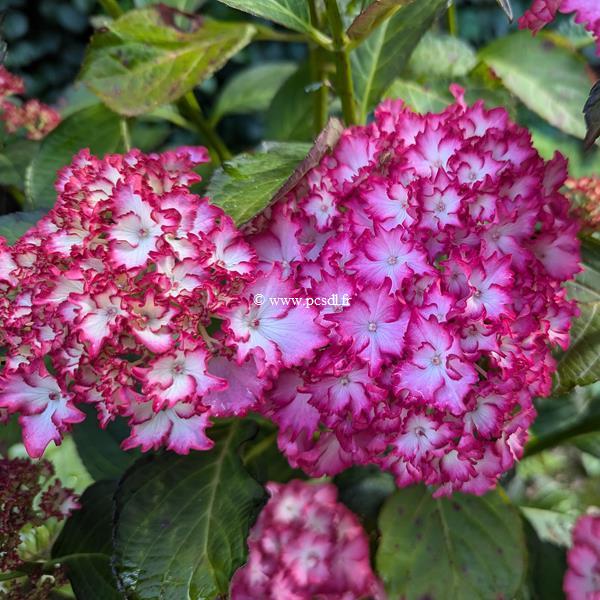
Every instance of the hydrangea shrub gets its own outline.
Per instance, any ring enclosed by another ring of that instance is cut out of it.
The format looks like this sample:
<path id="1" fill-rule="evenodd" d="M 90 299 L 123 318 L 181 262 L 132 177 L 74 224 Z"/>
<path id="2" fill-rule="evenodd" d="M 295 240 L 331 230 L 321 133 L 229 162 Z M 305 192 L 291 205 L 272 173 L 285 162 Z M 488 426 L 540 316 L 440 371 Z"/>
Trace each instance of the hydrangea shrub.
<path id="1" fill-rule="evenodd" d="M 588 95 L 600 16 L 592 0 L 535 0 L 517 22 L 527 32 L 513 33 L 478 52 L 468 44 L 462 8 L 439 0 L 375 2 L 229 0 L 148 5 L 102 0 L 79 78 L 88 92 L 73 91 L 53 107 L 24 97 L 25 80 L 0 66 L 0 205 L 22 209 L 0 217 L 0 595 L 11 600 L 66 597 L 78 600 L 220 600 L 486 600 L 493 598 L 600 599 L 598 437 L 600 430 L 598 167 L 594 149 L 585 157 L 558 130 L 592 145 L 600 132 L 598 86 Z M 255 41 L 252 51 L 304 44 L 308 62 L 231 67 L 236 73 L 212 98 L 210 79 L 230 58 Z M 229 145 L 236 113 L 249 123 L 266 111 L 266 142 L 234 157 Z M 518 57 L 517 46 L 550 63 L 530 72 L 531 57 Z M 568 36 L 561 15 L 574 13 Z M 509 0 L 498 0 L 505 13 L 513 12 Z"/>

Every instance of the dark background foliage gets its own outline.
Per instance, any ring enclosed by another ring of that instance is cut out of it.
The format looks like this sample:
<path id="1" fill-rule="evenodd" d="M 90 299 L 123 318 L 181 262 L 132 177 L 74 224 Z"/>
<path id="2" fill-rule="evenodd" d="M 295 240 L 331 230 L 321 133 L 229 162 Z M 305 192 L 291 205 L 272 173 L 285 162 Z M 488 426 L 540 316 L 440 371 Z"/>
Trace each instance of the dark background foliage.
<path id="1" fill-rule="evenodd" d="M 8 46 L 5 66 L 25 79 L 28 95 L 59 106 L 74 93 L 73 83 L 78 75 L 86 46 L 93 31 L 92 24 L 100 25 L 104 17 L 98 4 L 93 0 L 0 0 L 0 12 L 3 16 L 2 35 Z M 218 93 L 233 75 L 249 66 L 264 64 L 271 61 L 302 61 L 306 56 L 306 45 L 270 41 L 254 43 L 240 52 L 221 70 L 200 86 L 200 99 L 209 113 Z M 458 0 L 456 5 L 457 31 L 461 38 L 478 48 L 517 29 L 516 21 L 510 24 L 495 0 Z M 265 137 L 264 115 L 228 115 L 218 124 L 219 132 L 232 150 L 238 152 L 254 146 Z M 224 20 L 239 18 L 239 13 L 213 0 L 190 0 L 178 3 L 189 9 L 201 8 L 202 12 Z M 566 16 L 561 16 L 551 27 L 575 41 L 582 31 Z M 592 68 L 600 69 L 600 58 L 595 55 L 593 46 L 589 46 L 582 51 Z M 164 144 L 185 143 L 187 135 L 180 131 L 175 139 L 165 135 Z M 522 0 L 512 0 L 515 15 L 521 15 L 529 3 Z M 131 0 L 121 3 L 124 8 L 151 4 L 145 0 Z M 448 31 L 448 23 L 446 17 L 435 25 L 438 30 Z M 350 0 L 350 4 L 360 4 L 360 0 Z M 18 205 L 11 203 L 12 210 L 16 210 Z M 3 212 L 10 212 L 6 206 Z"/>

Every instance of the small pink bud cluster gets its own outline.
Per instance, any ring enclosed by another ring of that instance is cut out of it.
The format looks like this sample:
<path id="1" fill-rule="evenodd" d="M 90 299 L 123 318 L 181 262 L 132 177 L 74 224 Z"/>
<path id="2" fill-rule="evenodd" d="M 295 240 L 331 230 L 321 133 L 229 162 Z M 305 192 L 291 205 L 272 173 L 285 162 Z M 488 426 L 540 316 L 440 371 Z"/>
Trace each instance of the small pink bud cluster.
<path id="1" fill-rule="evenodd" d="M 568 600 L 600 600 L 600 515 L 587 515 L 581 517 L 576 524 L 573 534 L 573 544 L 567 555 L 568 567 L 563 586 Z"/>
<path id="2" fill-rule="evenodd" d="M 558 12 L 567 14 L 571 13 L 575 13 L 575 22 L 584 25 L 586 29 L 592 33 L 596 39 L 597 43 L 597 54 L 600 55 L 600 2 L 597 0 L 533 0 L 531 6 L 519 20 L 519 27 L 522 29 L 529 29 L 536 33 L 553 20 L 554 20 Z"/>
<path id="3" fill-rule="evenodd" d="M 43 138 L 58 125 L 61 119 L 59 113 L 47 105 L 36 99 L 31 99 L 24 102 L 15 99 L 14 96 L 24 94 L 25 88 L 23 80 L 7 71 L 4 67 L 0 65 L 0 119 L 4 121 L 7 132 L 13 134 L 22 129 L 26 132 L 28 139 L 39 140 Z"/>
<path id="4" fill-rule="evenodd" d="M 580 207 L 583 226 L 597 232 L 600 228 L 600 176 L 590 176 L 576 179 L 570 177 L 565 183 L 567 190 L 566 195 L 571 198 L 576 206 Z"/>
<path id="5" fill-rule="evenodd" d="M 0 242 L 0 346 L 7 346 L 6 365 L 0 377 L 0 408 L 19 413 L 26 447 L 31 456 L 40 456 L 51 439 L 59 444 L 65 431 L 85 417 L 75 404 L 88 403 L 95 405 L 103 426 L 118 415 L 128 418 L 132 431 L 123 448 L 141 446 L 144 451 L 161 445 L 180 453 L 211 448 L 213 442 L 204 434 L 211 416 L 242 414 L 254 405 L 263 383 L 256 382 L 256 368 L 233 363 L 231 350 L 208 335 L 206 328 L 216 324 L 215 315 L 233 302 L 246 284 L 255 261 L 254 253 L 242 239 L 231 219 L 216 207 L 189 191 L 189 186 L 201 180 L 192 167 L 207 160 L 206 149 L 183 147 L 171 153 L 145 155 L 138 151 L 97 159 L 84 150 L 58 175 L 58 200 L 51 212 L 11 248 Z"/>
<path id="6" fill-rule="evenodd" d="M 271 497 L 261 513 L 248 538 L 249 553 L 248 562 L 236 572 L 232 581 L 231 594 L 232 600 L 356 600 L 367 598 L 383 598 L 382 586 L 370 567 L 368 539 L 356 516 L 337 500 L 337 489 L 333 485 L 293 481 L 286 484 L 268 483 L 267 488 Z"/>
<path id="7" fill-rule="evenodd" d="M 559 191 L 566 177 L 566 161 L 559 155 L 546 164 L 534 149 L 527 131 L 510 122 L 505 109 L 486 110 L 481 102 L 467 108 L 459 88 L 452 88 L 458 101 L 439 114 L 417 115 L 395 100 L 379 105 L 372 125 L 346 129 L 332 154 L 325 157 L 288 196 L 251 222 L 245 236 L 258 254 L 258 279 L 246 289 L 247 297 L 231 311 L 228 324 L 240 361 L 251 351 L 261 377 L 277 375 L 261 410 L 279 425 L 279 446 L 293 465 L 314 476 L 337 473 L 350 465 L 374 463 L 393 472 L 400 487 L 419 482 L 437 486 L 439 495 L 459 490 L 482 495 L 521 455 L 528 428 L 535 414 L 531 398 L 550 393 L 554 362 L 551 346 L 567 347 L 575 304 L 567 300 L 564 283 L 580 270 L 576 220 L 569 214 L 570 203 Z M 292 296 L 294 290 L 301 297 L 351 297 L 350 306 L 292 307 L 272 303 L 252 304 L 252 294 L 260 293 L 266 298 Z M 280 355 L 277 371 L 264 367 Z"/>

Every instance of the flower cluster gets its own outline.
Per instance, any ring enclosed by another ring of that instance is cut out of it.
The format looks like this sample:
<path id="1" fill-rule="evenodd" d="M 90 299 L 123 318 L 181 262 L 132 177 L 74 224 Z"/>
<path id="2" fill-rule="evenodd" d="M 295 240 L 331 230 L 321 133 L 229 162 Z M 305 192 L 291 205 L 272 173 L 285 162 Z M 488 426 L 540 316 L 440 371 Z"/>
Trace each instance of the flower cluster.
<path id="1" fill-rule="evenodd" d="M 370 567 L 368 539 L 356 516 L 337 500 L 337 489 L 332 484 L 316 484 L 294 481 L 286 484 L 268 483 L 267 488 L 271 497 L 261 513 L 248 538 L 249 552 L 248 562 L 236 572 L 232 581 L 231 600 L 311 600 L 316 597 L 322 600 L 358 600 L 362 598 L 383 598 L 382 587 Z"/>
<path id="2" fill-rule="evenodd" d="M 519 20 L 519 27 L 522 29 L 528 29 L 537 32 L 552 21 L 556 16 L 558 12 L 565 13 L 575 13 L 575 22 L 586 26 L 584 27 L 593 34 L 597 41 L 597 54 L 600 54 L 600 3 L 596 0 L 533 0 L 533 3 L 523 16 Z"/>
<path id="3" fill-rule="evenodd" d="M 600 516 L 586 515 L 578 520 L 573 533 L 573 543 L 567 557 L 568 567 L 563 586 L 568 600 L 600 600 Z"/>
<path id="4" fill-rule="evenodd" d="M 567 188 L 567 194 L 581 210 L 581 215 L 584 226 L 592 230 L 597 231 L 600 227 L 600 177 L 596 176 L 582 177 L 578 179 L 568 178 L 565 184 Z"/>
<path id="5" fill-rule="evenodd" d="M 8 347 L 5 370 L 0 379 L 0 409 L 19 413 L 28 452 L 36 456 L 84 416 L 75 404 L 94 403 L 103 425 L 118 415 L 128 418 L 132 433 L 123 447 L 166 448 L 182 453 L 213 446 L 205 431 L 211 418 L 259 411 L 279 425 L 278 445 L 292 464 L 312 475 L 334 474 L 353 464 L 376 464 L 394 473 L 399 486 L 420 482 L 439 487 L 438 493 L 488 491 L 521 454 L 527 430 L 535 415 L 531 397 L 549 394 L 554 364 L 550 348 L 568 345 L 570 321 L 577 311 L 562 285 L 580 270 L 577 224 L 560 189 L 566 177 L 566 164 L 560 154 L 546 164 L 532 147 L 529 133 L 510 122 L 505 109 L 486 110 L 481 102 L 466 107 L 460 88 L 453 87 L 457 101 L 440 114 L 417 115 L 393 100 L 378 106 L 373 124 L 346 129 L 336 147 L 293 190 L 246 225 L 242 235 L 222 211 L 188 190 L 199 179 L 191 168 L 207 158 L 204 150 L 190 148 L 148 157 L 137 151 L 98 159 L 83 151 L 59 174 L 57 207 L 13 247 L 0 244 L 0 343 Z M 297 297 L 328 297 L 351 298 L 349 307 L 272 301 Z"/>
<path id="6" fill-rule="evenodd" d="M 337 473 L 352 464 L 376 464 L 393 472 L 400 487 L 418 482 L 438 486 L 440 495 L 454 490 L 482 494 L 521 456 L 527 429 L 535 415 L 531 397 L 550 393 L 553 368 L 551 346 L 567 347 L 571 319 L 578 309 L 567 298 L 563 283 L 580 270 L 576 220 L 569 215 L 569 202 L 559 191 L 566 177 L 566 161 L 559 155 L 546 164 L 533 148 L 527 131 L 510 122 L 505 109 L 486 110 L 480 102 L 466 107 L 460 88 L 452 87 L 458 101 L 439 114 L 416 115 L 396 100 L 379 105 L 372 125 L 346 129 L 333 152 L 308 173 L 296 189 L 249 224 L 245 235 L 258 254 L 257 280 L 246 289 L 247 299 L 229 311 L 228 327 L 241 361 L 251 350 L 262 378 L 275 375 L 264 364 L 281 355 L 273 385 L 261 410 L 279 426 L 279 446 L 292 464 L 315 476 Z M 293 309 L 265 301 L 259 308 L 252 303 L 252 294 L 291 297 L 294 290 L 303 297 L 350 296 L 350 306 Z M 303 313 L 287 324 L 290 313 Z"/>
<path id="7" fill-rule="evenodd" d="M 4 67 L 0 65 L 0 118 L 4 123 L 8 133 L 13 134 L 22 129 L 26 132 L 28 139 L 38 140 L 44 137 L 57 126 L 61 119 L 58 112 L 36 99 L 32 99 L 22 102 L 16 99 L 15 96 L 24 94 L 25 89 L 23 80 L 7 71 Z"/>
<path id="8" fill-rule="evenodd" d="M 191 193 L 188 187 L 200 180 L 192 167 L 208 159 L 205 148 L 184 147 L 169 153 L 145 155 L 138 151 L 97 159 L 84 150 L 58 175 L 58 201 L 50 213 L 12 247 L 0 243 L 0 346 L 7 346 L 6 365 L 0 379 L 0 408 L 19 413 L 25 445 L 30 456 L 40 456 L 50 441 L 58 443 L 71 425 L 85 419 L 77 403 L 95 404 L 102 426 L 118 415 L 128 418 L 132 431 L 123 448 L 139 446 L 145 451 L 161 445 L 180 453 L 211 448 L 213 442 L 204 434 L 211 416 L 241 414 L 252 407 L 263 384 L 256 382 L 256 369 L 250 364 L 237 366 L 233 360 L 233 351 L 207 333 L 207 328 L 218 327 L 215 315 L 233 302 L 248 280 L 256 258 L 227 215 L 206 200 Z"/>
<path id="9" fill-rule="evenodd" d="M 60 520 L 65 518 L 75 509 L 80 507 L 72 490 L 63 487 L 57 479 L 50 483 L 54 474 L 52 464 L 44 460 L 35 462 L 25 459 L 14 459 L 0 458 L 0 572 L 17 570 L 22 561 L 17 550 L 21 541 L 20 534 L 26 525 L 41 525 L 52 516 Z"/>

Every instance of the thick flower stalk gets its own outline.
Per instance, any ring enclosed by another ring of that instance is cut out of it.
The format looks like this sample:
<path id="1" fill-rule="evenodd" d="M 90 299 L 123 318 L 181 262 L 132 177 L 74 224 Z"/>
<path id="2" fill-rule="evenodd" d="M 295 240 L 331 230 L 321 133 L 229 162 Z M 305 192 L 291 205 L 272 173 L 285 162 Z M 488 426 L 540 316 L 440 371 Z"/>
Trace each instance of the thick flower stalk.
<path id="1" fill-rule="evenodd" d="M 581 517 L 578 521 L 573 532 L 573 541 L 567 557 L 568 567 L 563 586 L 568 600 L 600 600 L 600 515 L 587 515 Z"/>
<path id="2" fill-rule="evenodd" d="M 0 65 L 0 118 L 4 123 L 7 132 L 13 134 L 22 130 L 29 139 L 38 140 L 43 138 L 58 125 L 61 119 L 57 111 L 36 99 L 22 101 L 16 97 L 25 93 L 25 88 L 23 80 L 7 71 L 4 67 Z"/>
<path id="3" fill-rule="evenodd" d="M 570 203 L 559 191 L 566 178 L 566 161 L 558 154 L 546 164 L 534 150 L 529 133 L 511 122 L 505 109 L 486 110 L 480 101 L 470 108 L 463 103 L 462 90 L 453 87 L 457 102 L 439 114 L 416 115 L 396 100 L 379 105 L 372 125 L 346 129 L 333 153 L 308 173 L 297 189 L 250 223 L 246 234 L 258 255 L 259 275 L 242 303 L 224 312 L 239 361 L 249 354 L 258 362 L 259 376 L 274 375 L 263 363 L 275 354 L 272 339 L 285 348 L 262 410 L 279 426 L 279 446 L 293 465 L 314 476 L 334 474 L 353 464 L 377 464 L 393 473 L 399 486 L 421 482 L 438 487 L 438 495 L 458 490 L 483 495 L 522 454 L 528 428 L 534 418 L 533 397 L 549 394 L 555 362 L 550 349 L 568 346 L 570 323 L 578 308 L 567 299 L 564 284 L 580 270 L 576 220 L 569 213 Z M 275 298 L 295 295 L 308 300 L 290 309 Z M 337 300 L 337 306 L 315 306 L 321 298 Z M 252 294 L 261 293 L 264 303 L 257 307 Z M 284 323 L 291 313 L 295 315 L 288 328 Z"/>
<path id="4" fill-rule="evenodd" d="M 370 566 L 368 539 L 356 516 L 337 500 L 337 489 L 333 485 L 293 481 L 286 484 L 268 483 L 267 488 L 271 497 L 261 513 L 248 538 L 249 553 L 248 562 L 235 573 L 231 588 L 231 600 L 349 600 L 368 598 L 383 599 L 382 587 Z"/>
<path id="5" fill-rule="evenodd" d="M 209 328 L 219 329 L 214 314 L 235 303 L 239 290 L 248 285 L 255 262 L 254 253 L 240 237 L 231 219 L 218 208 L 188 190 L 199 179 L 192 167 L 208 159 L 205 148 L 184 148 L 158 155 L 132 151 L 125 155 L 109 155 L 101 160 L 82 150 L 58 175 L 58 201 L 50 213 L 12 247 L 0 242 L 0 346 L 7 346 L 4 371 L 0 376 L 0 409 L 20 414 L 25 446 L 31 456 L 40 456 L 50 441 L 58 443 L 72 425 L 84 419 L 80 403 L 95 405 L 102 426 L 119 415 L 128 419 L 132 431 L 123 448 L 139 446 L 144 450 L 163 446 L 180 453 L 211 448 L 213 442 L 204 434 L 212 416 L 241 415 L 255 405 L 264 384 L 256 381 L 255 364 L 234 364 L 234 350 L 207 334 Z"/>
<path id="6" fill-rule="evenodd" d="M 519 27 L 522 29 L 529 29 L 536 33 L 553 20 L 559 12 L 567 14 L 574 13 L 575 22 L 584 25 L 586 29 L 592 33 L 596 39 L 597 54 L 600 55 L 600 3 L 596 0 L 533 0 L 531 6 L 519 20 Z"/>

